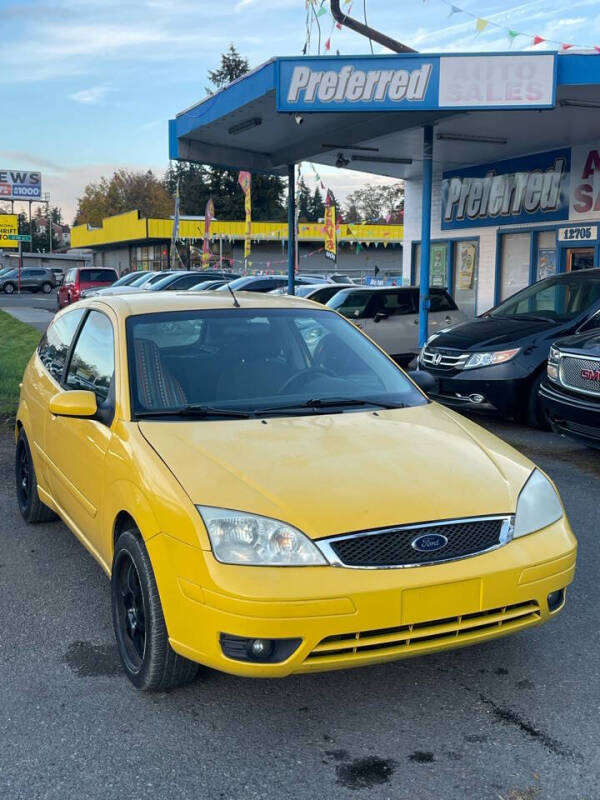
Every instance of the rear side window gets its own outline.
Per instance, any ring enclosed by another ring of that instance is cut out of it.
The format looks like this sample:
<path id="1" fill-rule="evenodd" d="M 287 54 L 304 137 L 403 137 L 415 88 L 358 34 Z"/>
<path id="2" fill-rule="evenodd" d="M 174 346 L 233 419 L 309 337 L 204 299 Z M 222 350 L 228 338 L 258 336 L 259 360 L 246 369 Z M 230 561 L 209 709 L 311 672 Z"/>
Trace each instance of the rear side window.
<path id="1" fill-rule="evenodd" d="M 432 291 L 430 295 L 430 311 L 434 312 L 453 311 L 457 309 L 456 305 L 450 296 L 444 292 L 434 292 Z"/>
<path id="2" fill-rule="evenodd" d="M 79 274 L 80 282 L 111 282 L 116 280 L 117 276 L 114 270 L 110 269 L 81 269 Z"/>
<path id="3" fill-rule="evenodd" d="M 60 382 L 66 359 L 73 337 L 84 313 L 84 309 L 75 309 L 66 313 L 50 324 L 38 347 L 38 354 L 44 366 L 56 381 Z"/>
<path id="4" fill-rule="evenodd" d="M 415 299 L 412 291 L 408 290 L 391 292 L 383 292 L 375 294 L 376 300 L 376 304 L 375 313 L 382 312 L 392 316 L 416 313 Z"/>
<path id="5" fill-rule="evenodd" d="M 175 280 L 165 288 L 166 291 L 170 291 L 187 289 L 197 284 L 201 277 L 197 274 L 192 274 L 188 275 L 185 275 Z"/>
<path id="6" fill-rule="evenodd" d="M 114 336 L 111 322 L 105 315 L 97 311 L 91 311 L 87 318 L 76 343 L 67 373 L 66 384 L 69 389 L 91 391 L 95 393 L 99 404 L 106 402 L 114 373 L 115 364 L 114 353 Z"/>

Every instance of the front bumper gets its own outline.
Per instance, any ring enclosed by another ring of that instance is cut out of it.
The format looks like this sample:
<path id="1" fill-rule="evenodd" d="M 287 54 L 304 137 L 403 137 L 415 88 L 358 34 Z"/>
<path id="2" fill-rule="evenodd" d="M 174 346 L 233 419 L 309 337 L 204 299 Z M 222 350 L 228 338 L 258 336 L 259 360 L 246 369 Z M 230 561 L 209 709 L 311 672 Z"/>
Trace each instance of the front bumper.
<path id="1" fill-rule="evenodd" d="M 547 379 L 540 386 L 540 396 L 545 411 L 554 431 L 567 437 L 593 447 L 600 448 L 600 399 L 595 401 L 594 397 L 567 392 Z"/>
<path id="2" fill-rule="evenodd" d="M 573 580 L 577 543 L 565 518 L 540 532 L 522 537 L 492 552 L 448 563 L 408 569 L 350 569 L 330 567 L 282 568 L 243 567 L 219 564 L 209 552 L 188 546 L 163 533 L 151 538 L 147 544 L 157 580 L 171 645 L 180 654 L 205 665 L 237 675 L 260 677 L 283 677 L 294 673 L 313 672 L 374 664 L 480 642 L 547 621 L 558 611 L 548 611 L 547 594 L 565 588 Z M 220 633 L 249 638 L 299 638 L 302 644 L 282 663 L 261 663 L 232 660 L 222 653 Z"/>

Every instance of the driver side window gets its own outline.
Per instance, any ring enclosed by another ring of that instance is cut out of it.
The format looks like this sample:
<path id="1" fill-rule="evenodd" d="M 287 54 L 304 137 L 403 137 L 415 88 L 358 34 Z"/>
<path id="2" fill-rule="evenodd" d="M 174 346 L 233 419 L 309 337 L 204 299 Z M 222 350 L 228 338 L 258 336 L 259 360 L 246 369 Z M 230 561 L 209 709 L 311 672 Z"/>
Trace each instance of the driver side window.
<path id="1" fill-rule="evenodd" d="M 590 331 L 595 330 L 600 330 L 600 310 L 599 310 L 589 319 L 584 322 L 579 328 L 578 332 Z"/>
<path id="2" fill-rule="evenodd" d="M 66 379 L 67 388 L 75 390 L 85 390 L 94 392 L 99 406 L 107 401 L 114 374 L 115 365 L 114 350 L 114 336 L 111 322 L 105 314 L 92 310 L 86 319 L 75 346 L 68 369 Z"/>

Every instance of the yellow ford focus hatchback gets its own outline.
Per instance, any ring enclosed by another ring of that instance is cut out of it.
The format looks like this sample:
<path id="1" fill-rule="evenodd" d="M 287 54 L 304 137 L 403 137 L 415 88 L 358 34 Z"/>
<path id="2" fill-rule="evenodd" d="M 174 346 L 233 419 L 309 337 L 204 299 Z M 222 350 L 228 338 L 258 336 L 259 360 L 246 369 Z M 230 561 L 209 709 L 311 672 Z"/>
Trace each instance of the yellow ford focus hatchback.
<path id="1" fill-rule="evenodd" d="M 480 642 L 544 622 L 561 609 L 575 569 L 576 543 L 554 485 L 529 460 L 472 422 L 434 403 L 366 336 L 335 312 L 304 300 L 252 294 L 233 299 L 228 293 L 145 294 L 86 300 L 57 314 L 25 371 L 16 428 L 16 486 L 20 512 L 29 523 L 61 517 L 111 577 L 113 621 L 118 648 L 126 675 L 140 689 L 164 689 L 193 679 L 200 663 L 238 675 L 266 677 L 359 666 Z"/>

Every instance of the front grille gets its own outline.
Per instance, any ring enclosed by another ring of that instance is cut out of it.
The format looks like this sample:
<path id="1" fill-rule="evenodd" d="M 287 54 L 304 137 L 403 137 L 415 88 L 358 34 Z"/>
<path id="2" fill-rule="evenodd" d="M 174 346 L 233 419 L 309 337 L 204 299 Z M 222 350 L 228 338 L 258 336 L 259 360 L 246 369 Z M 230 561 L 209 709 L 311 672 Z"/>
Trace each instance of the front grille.
<path id="1" fill-rule="evenodd" d="M 307 656 L 307 661 L 346 659 L 350 661 L 354 658 L 362 655 L 384 653 L 401 656 L 403 654 L 427 649 L 436 644 L 448 644 L 475 639 L 487 634 L 492 635 L 498 634 L 500 628 L 504 632 L 536 622 L 540 619 L 540 608 L 534 600 L 450 618 L 441 619 L 389 628 L 336 635 L 324 638 Z"/>
<path id="2" fill-rule="evenodd" d="M 450 521 L 439 524 L 403 527 L 353 534 L 320 541 L 320 546 L 332 550 L 339 565 L 354 567 L 370 567 L 374 568 L 411 566 L 437 563 L 473 555 L 495 547 L 507 541 L 510 537 L 510 527 L 511 521 L 509 517 L 494 517 L 455 521 Z M 413 548 L 415 540 L 428 534 L 439 535 L 448 539 L 446 544 L 438 549 L 427 552 Z"/>
<path id="3" fill-rule="evenodd" d="M 576 357 L 563 354 L 560 360 L 560 367 L 559 374 L 560 382 L 567 388 L 580 392 L 594 396 L 600 396 L 600 359 L 587 358 L 583 357 Z M 590 377 L 584 377 L 583 372 L 587 372 Z"/>
<path id="4" fill-rule="evenodd" d="M 468 359 L 470 354 L 448 349 L 430 348 L 425 347 L 421 356 L 421 364 L 425 367 L 447 371 L 452 370 L 462 370 Z"/>

